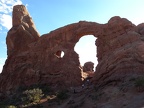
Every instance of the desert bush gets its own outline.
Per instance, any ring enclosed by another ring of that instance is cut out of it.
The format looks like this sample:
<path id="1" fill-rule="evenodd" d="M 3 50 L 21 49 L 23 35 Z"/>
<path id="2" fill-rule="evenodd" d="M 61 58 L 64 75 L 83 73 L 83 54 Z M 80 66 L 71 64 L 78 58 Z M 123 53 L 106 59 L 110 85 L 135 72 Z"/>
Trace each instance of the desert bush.
<path id="1" fill-rule="evenodd" d="M 143 92 L 144 90 L 144 77 L 140 78 L 135 79 L 135 82 L 134 83 L 137 91 L 139 92 Z"/>
<path id="2" fill-rule="evenodd" d="M 7 108 L 18 108 L 16 106 L 10 105 L 10 106 L 5 107 Z"/>
<path id="3" fill-rule="evenodd" d="M 39 100 L 43 97 L 43 93 L 41 89 L 37 88 L 36 89 L 32 89 L 24 91 L 23 94 L 22 101 L 28 103 L 37 103 L 41 101 Z"/>
<path id="4" fill-rule="evenodd" d="M 50 86 L 49 86 L 46 84 L 34 84 L 29 87 L 24 86 L 20 86 L 18 89 L 19 92 L 25 91 L 29 89 L 33 89 L 38 88 L 42 90 L 44 94 L 46 94 L 50 92 L 51 92 L 51 90 Z"/>
<path id="5" fill-rule="evenodd" d="M 12 105 L 0 105 L 0 108 L 18 108 L 16 106 Z"/>
<path id="6" fill-rule="evenodd" d="M 67 90 L 63 90 L 57 93 L 57 98 L 63 100 L 68 98 L 69 97 L 68 92 Z"/>
<path id="7" fill-rule="evenodd" d="M 50 93 L 51 92 L 52 92 L 51 88 L 49 88 L 51 87 L 45 84 L 42 84 L 38 86 L 40 87 L 38 88 L 42 89 L 42 90 L 45 95 Z"/>
<path id="8" fill-rule="evenodd" d="M 135 86 L 138 87 L 144 87 L 144 78 L 137 78 L 135 81 Z"/>

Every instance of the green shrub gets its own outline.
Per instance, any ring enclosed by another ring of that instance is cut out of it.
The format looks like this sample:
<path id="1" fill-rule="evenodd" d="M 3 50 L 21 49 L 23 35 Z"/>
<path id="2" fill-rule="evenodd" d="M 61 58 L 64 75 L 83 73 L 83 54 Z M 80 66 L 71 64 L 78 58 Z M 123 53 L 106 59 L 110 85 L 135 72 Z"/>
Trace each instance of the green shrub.
<path id="1" fill-rule="evenodd" d="M 0 105 L 0 108 L 18 108 L 16 106 L 12 105 Z"/>
<path id="2" fill-rule="evenodd" d="M 23 92 L 24 96 L 22 97 L 22 101 L 28 103 L 35 103 L 40 102 L 40 100 L 43 96 L 42 90 L 38 88 L 36 89 L 27 90 Z"/>
<path id="3" fill-rule="evenodd" d="M 6 108 L 18 108 L 15 106 L 11 105 Z"/>
<path id="4" fill-rule="evenodd" d="M 137 78 L 135 81 L 135 86 L 138 87 L 144 87 L 144 78 Z"/>
<path id="5" fill-rule="evenodd" d="M 49 88 L 51 87 L 45 84 L 42 84 L 38 86 L 40 87 L 38 88 L 42 89 L 42 90 L 45 95 L 50 93 L 51 92 L 52 92 L 51 88 Z"/>
<path id="6" fill-rule="evenodd" d="M 64 90 L 57 93 L 57 98 L 63 100 L 68 98 L 69 96 L 67 92 L 69 91 Z"/>

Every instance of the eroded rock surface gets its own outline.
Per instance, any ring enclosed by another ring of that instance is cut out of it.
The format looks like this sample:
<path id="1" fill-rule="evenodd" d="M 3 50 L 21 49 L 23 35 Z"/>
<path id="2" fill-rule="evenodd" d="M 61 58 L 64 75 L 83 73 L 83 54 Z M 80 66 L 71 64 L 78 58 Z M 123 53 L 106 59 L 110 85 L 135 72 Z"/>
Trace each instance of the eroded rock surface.
<path id="1" fill-rule="evenodd" d="M 33 84 L 39 84 L 47 83 L 48 85 L 59 86 L 63 86 L 68 87 L 81 85 L 82 82 L 81 77 L 81 71 L 80 67 L 79 56 L 74 50 L 75 45 L 83 35 L 93 35 L 97 38 L 96 42 L 97 50 L 98 63 L 95 74 L 92 82 L 99 86 L 105 85 L 111 82 L 122 82 L 129 81 L 126 79 L 135 78 L 144 75 L 144 23 L 136 26 L 126 19 L 125 18 L 115 17 L 111 18 L 106 24 L 100 24 L 93 22 L 82 21 L 59 28 L 47 34 L 45 34 L 40 37 L 36 30 L 33 22 L 25 7 L 23 5 L 19 5 L 14 7 L 13 12 L 13 27 L 9 31 L 7 35 L 7 47 L 8 57 L 5 64 L 2 72 L 0 76 L 0 92 L 9 91 L 17 88 L 21 86 L 29 86 Z M 61 58 L 61 52 L 64 52 L 64 56 Z"/>
<path id="2" fill-rule="evenodd" d="M 83 67 L 83 71 L 85 72 L 90 71 L 95 71 L 93 70 L 94 66 L 94 63 L 92 62 L 86 62 Z"/>

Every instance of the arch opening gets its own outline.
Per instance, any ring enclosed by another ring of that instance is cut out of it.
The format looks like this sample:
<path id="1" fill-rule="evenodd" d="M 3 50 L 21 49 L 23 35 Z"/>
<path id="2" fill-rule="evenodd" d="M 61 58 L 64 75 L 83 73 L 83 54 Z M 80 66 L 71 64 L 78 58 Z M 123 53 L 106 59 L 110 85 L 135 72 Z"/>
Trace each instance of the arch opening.
<path id="1" fill-rule="evenodd" d="M 95 72 L 95 69 L 98 63 L 96 55 L 97 51 L 97 45 L 96 47 L 95 42 L 97 38 L 92 35 L 86 35 L 82 36 L 76 44 L 74 48 L 75 51 L 78 55 L 79 53 L 79 59 L 81 66 L 85 66 L 83 65 L 87 62 L 93 62 L 94 64 L 94 68 L 93 69 Z"/>
<path id="2" fill-rule="evenodd" d="M 57 51 L 54 55 L 58 58 L 63 58 L 64 56 L 64 51 L 58 50 L 60 51 Z"/>

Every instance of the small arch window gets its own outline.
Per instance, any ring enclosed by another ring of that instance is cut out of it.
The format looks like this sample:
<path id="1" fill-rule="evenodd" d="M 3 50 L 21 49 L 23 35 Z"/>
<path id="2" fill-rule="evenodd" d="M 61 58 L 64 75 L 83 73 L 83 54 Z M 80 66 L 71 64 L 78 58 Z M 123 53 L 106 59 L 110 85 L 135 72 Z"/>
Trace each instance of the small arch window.
<path id="1" fill-rule="evenodd" d="M 59 51 L 61 50 L 57 51 L 54 55 L 58 58 L 63 58 L 64 56 L 64 51 Z"/>

